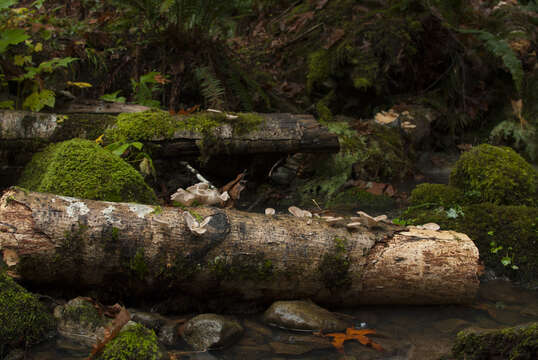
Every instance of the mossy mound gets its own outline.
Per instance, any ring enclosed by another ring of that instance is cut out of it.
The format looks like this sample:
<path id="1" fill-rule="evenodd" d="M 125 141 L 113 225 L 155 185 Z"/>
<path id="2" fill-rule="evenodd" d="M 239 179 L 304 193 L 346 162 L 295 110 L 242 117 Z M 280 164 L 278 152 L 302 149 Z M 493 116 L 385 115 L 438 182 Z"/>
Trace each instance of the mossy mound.
<path id="1" fill-rule="evenodd" d="M 409 200 L 410 206 L 415 206 L 425 204 L 436 204 L 442 206 L 448 207 L 465 204 L 466 200 L 463 191 L 455 187 L 442 184 L 423 183 L 418 185 L 412 192 Z"/>
<path id="2" fill-rule="evenodd" d="M 538 174 L 536 170 L 512 149 L 505 147 L 498 147 L 486 144 L 482 144 L 463 154 L 457 162 L 450 176 L 450 184 L 461 189 L 466 193 L 472 193 L 478 198 L 479 202 L 489 202 L 501 205 L 525 205 L 534 206 L 538 205 Z"/>
<path id="3" fill-rule="evenodd" d="M 54 320 L 35 296 L 24 289 L 4 273 L 0 272 L 0 357 L 3 355 L 2 352 L 11 346 L 24 345 L 29 345 L 37 343 L 44 339 L 48 333 L 54 329 Z"/>
<path id="4" fill-rule="evenodd" d="M 452 349 L 453 355 L 456 359 L 474 360 L 489 359 L 529 360 L 538 358 L 538 323 L 533 323 L 528 325 L 502 329 L 498 330 L 490 330 L 474 331 L 470 330 L 458 332 L 456 342 Z"/>
<path id="5" fill-rule="evenodd" d="M 123 331 L 109 343 L 105 347 L 98 359 L 101 360 L 156 360 L 162 358 L 162 354 L 159 348 L 157 337 L 154 331 L 146 328 L 142 325 L 136 324 Z"/>
<path id="6" fill-rule="evenodd" d="M 74 139 L 60 143 L 51 145 L 42 152 L 35 155 L 25 169 L 19 185 L 33 191 L 45 192 L 87 199 L 121 202 L 156 203 L 156 197 L 153 191 L 145 182 L 141 174 L 120 158 L 105 150 L 94 142 L 80 139 Z"/>
<path id="7" fill-rule="evenodd" d="M 523 206 L 501 206 L 487 203 L 460 206 L 455 206 L 451 208 L 428 204 L 424 204 L 410 207 L 401 217 L 409 222 L 417 225 L 432 222 L 439 224 L 443 230 L 454 230 L 468 235 L 478 247 L 480 255 L 486 266 L 494 270 L 497 275 L 505 275 L 512 279 L 524 282 L 531 285 L 538 284 L 538 208 Z"/>

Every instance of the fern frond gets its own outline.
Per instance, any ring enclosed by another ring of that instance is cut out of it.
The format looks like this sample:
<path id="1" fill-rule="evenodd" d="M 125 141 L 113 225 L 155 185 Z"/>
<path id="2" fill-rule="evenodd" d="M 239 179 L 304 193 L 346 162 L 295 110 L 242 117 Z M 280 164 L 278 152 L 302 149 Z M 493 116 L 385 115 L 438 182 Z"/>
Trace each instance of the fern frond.
<path id="1" fill-rule="evenodd" d="M 225 91 L 220 81 L 207 65 L 196 69 L 195 72 L 195 76 L 199 83 L 201 93 L 206 103 L 206 106 L 221 108 L 224 102 L 223 98 Z"/>
<path id="2" fill-rule="evenodd" d="M 522 63 L 506 41 L 484 30 L 466 29 L 459 29 L 458 31 L 465 34 L 471 34 L 476 35 L 479 39 L 483 41 L 486 48 L 497 57 L 501 59 L 506 67 L 510 72 L 517 91 L 520 94 L 523 82 L 524 74 Z"/>

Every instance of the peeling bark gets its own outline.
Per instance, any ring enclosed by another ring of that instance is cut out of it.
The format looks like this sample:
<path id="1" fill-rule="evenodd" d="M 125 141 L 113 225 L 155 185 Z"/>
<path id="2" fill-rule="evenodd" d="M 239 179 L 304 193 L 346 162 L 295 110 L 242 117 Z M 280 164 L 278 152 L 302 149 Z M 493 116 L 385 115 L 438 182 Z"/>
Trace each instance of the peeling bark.
<path id="1" fill-rule="evenodd" d="M 121 286 L 123 293 L 142 289 L 146 294 L 181 293 L 200 298 L 221 297 L 264 303 L 280 299 L 309 298 L 319 303 L 343 306 L 355 306 L 361 304 L 438 304 L 471 302 L 478 288 L 478 250 L 466 235 L 452 232 L 414 232 L 388 225 L 384 228 L 350 232 L 344 228 L 333 228 L 320 219 L 305 220 L 285 215 L 270 216 L 215 208 L 197 208 L 190 211 L 204 217 L 211 216 L 207 232 L 200 236 L 191 233 L 185 223 L 182 210 L 177 208 L 161 208 L 144 205 L 93 201 L 25 191 L 11 187 L 0 200 L 0 250 L 4 258 L 9 257 L 9 271 L 29 282 L 58 286 L 99 289 Z"/>

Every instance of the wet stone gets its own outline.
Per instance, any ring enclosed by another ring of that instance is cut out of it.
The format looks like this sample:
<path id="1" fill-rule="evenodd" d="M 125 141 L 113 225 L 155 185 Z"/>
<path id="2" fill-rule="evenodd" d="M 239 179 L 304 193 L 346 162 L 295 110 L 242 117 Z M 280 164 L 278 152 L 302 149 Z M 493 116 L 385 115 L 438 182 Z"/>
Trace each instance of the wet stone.
<path id="1" fill-rule="evenodd" d="M 84 298 L 79 297 L 69 301 L 67 304 L 58 306 L 54 309 L 54 316 L 58 322 L 57 330 L 60 335 L 71 340 L 84 345 L 91 346 L 103 339 L 105 335 L 105 327 L 108 321 L 95 308 L 92 303 Z"/>
<path id="2" fill-rule="evenodd" d="M 303 301 L 277 301 L 264 313 L 264 321 L 270 325 L 293 330 L 312 330 L 335 331 L 341 331 L 350 325 L 338 317 L 334 314 L 327 310 L 322 308 L 311 302 Z"/>
<path id="3" fill-rule="evenodd" d="M 162 325 L 158 334 L 158 338 L 159 342 L 166 346 L 173 346 L 178 343 L 180 339 L 179 335 L 178 330 L 180 323 L 176 321 L 169 321 Z"/>
<path id="4" fill-rule="evenodd" d="M 129 311 L 131 315 L 131 319 L 136 322 L 141 324 L 150 329 L 152 329 L 157 333 L 163 325 L 165 323 L 166 319 L 157 313 L 143 312 L 131 309 Z"/>
<path id="5" fill-rule="evenodd" d="M 211 349 L 220 349 L 231 345 L 237 341 L 243 334 L 243 327 L 237 321 L 229 319 L 223 316 L 214 314 L 202 314 L 191 319 L 186 323 L 183 332 L 183 339 L 196 350 L 204 351 Z"/>
<path id="6" fill-rule="evenodd" d="M 453 318 L 452 319 L 448 319 L 440 321 L 435 324 L 434 325 L 435 329 L 441 332 L 448 333 L 454 333 L 461 330 L 471 325 L 470 324 L 469 322 L 461 319 Z"/>

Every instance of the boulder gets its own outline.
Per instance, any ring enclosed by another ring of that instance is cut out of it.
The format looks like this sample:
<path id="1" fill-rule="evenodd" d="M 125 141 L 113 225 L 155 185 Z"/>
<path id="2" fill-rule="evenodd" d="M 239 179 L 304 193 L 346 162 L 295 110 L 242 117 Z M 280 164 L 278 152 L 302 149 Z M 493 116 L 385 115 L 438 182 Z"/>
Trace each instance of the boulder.
<path id="1" fill-rule="evenodd" d="M 224 348 L 232 344 L 242 336 L 243 331 L 243 327 L 237 322 L 220 315 L 212 314 L 202 314 L 190 319 L 185 326 L 182 335 L 185 341 L 195 349 L 201 351 Z"/>
<path id="2" fill-rule="evenodd" d="M 340 319 L 334 314 L 327 310 L 322 308 L 311 302 L 305 301 L 277 301 L 264 313 L 264 321 L 270 325 L 293 330 L 307 330 L 340 331 L 349 326 L 346 322 Z"/>
<path id="3" fill-rule="evenodd" d="M 107 320 L 94 306 L 87 298 L 80 297 L 70 300 L 67 304 L 57 306 L 54 310 L 54 316 L 58 322 L 57 330 L 60 335 L 73 341 L 84 345 L 91 346 L 102 341 L 105 336 L 105 329 L 107 324 Z"/>

